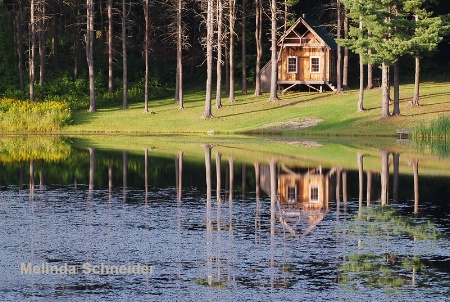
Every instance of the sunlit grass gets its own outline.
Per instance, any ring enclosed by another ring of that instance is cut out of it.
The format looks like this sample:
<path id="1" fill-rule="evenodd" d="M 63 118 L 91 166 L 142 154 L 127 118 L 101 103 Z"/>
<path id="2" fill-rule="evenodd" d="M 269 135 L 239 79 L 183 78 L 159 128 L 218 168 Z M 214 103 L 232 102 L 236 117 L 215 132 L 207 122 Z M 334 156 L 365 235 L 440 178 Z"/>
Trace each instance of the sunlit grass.
<path id="1" fill-rule="evenodd" d="M 245 133 L 280 133 L 292 135 L 359 136 L 395 136 L 398 128 L 412 128 L 420 123 L 427 123 L 442 114 L 450 112 L 450 82 L 429 82 L 421 84 L 421 107 L 411 107 L 408 103 L 413 97 L 413 84 L 401 85 L 401 115 L 380 120 L 381 112 L 381 92 L 379 87 L 365 92 L 364 106 L 366 111 L 357 113 L 358 90 L 350 90 L 336 96 L 333 92 L 317 93 L 308 92 L 281 94 L 279 102 L 269 103 L 267 94 L 255 98 L 251 91 L 246 95 L 237 94 L 236 102 L 230 103 L 225 96 L 222 101 L 224 107 L 217 109 L 213 106 L 212 112 L 215 118 L 205 120 L 200 118 L 204 111 L 205 91 L 191 91 L 186 93 L 183 110 L 178 109 L 178 105 L 173 103 L 173 97 L 151 101 L 149 105 L 150 113 L 143 113 L 143 104 L 132 104 L 128 110 L 116 108 L 101 109 L 94 113 L 79 111 L 74 114 L 72 125 L 65 127 L 64 132 L 80 133 L 93 132 L 102 133 L 193 134 L 204 134 L 212 130 L 216 133 L 228 134 Z M 288 130 L 280 128 L 274 129 L 263 128 L 267 123 L 284 122 L 305 117 L 323 120 L 318 125 L 304 129 Z"/>

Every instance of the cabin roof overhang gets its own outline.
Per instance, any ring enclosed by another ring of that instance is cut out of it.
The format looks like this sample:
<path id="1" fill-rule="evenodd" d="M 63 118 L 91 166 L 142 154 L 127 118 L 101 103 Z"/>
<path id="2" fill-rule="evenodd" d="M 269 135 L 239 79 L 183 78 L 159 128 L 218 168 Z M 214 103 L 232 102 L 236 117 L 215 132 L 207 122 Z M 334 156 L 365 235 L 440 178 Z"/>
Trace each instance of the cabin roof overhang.
<path id="1" fill-rule="evenodd" d="M 331 40 L 327 43 L 323 37 L 307 22 L 301 16 L 280 38 L 277 42 L 277 46 L 280 47 L 293 46 L 325 47 L 329 49 L 327 50 L 335 49 L 336 43 L 331 35 L 328 34 Z M 301 39 L 302 36 L 296 30 L 300 23 L 305 26 L 309 32 L 311 32 L 318 40 L 321 44 L 308 44 L 284 43 L 284 40 L 292 33 Z M 321 28 L 318 24 L 315 28 Z M 325 31 L 325 29 L 322 30 Z"/>

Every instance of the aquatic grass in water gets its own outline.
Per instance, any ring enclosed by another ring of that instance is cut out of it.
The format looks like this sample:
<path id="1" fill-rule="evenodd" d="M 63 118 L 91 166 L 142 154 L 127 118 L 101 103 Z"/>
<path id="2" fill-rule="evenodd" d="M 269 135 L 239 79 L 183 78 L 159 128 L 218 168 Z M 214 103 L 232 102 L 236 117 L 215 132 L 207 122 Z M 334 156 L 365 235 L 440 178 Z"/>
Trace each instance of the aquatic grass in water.
<path id="1" fill-rule="evenodd" d="M 433 120 L 427 125 L 420 123 L 414 130 L 413 128 L 412 137 L 416 139 L 433 140 L 447 140 L 450 136 L 450 116 L 446 115 L 440 115 L 437 119 Z"/>
<path id="2" fill-rule="evenodd" d="M 446 115 L 440 115 L 437 119 L 433 120 L 427 125 L 421 123 L 413 130 L 411 134 L 413 138 L 418 146 L 419 150 L 424 150 L 426 146 L 430 148 L 432 154 L 437 155 L 441 158 L 446 158 L 450 156 L 450 116 Z"/>
<path id="3" fill-rule="evenodd" d="M 62 101 L 33 102 L 9 99 L 0 99 L 0 131 L 5 132 L 45 132 L 59 130 L 71 120 L 72 112 L 67 103 Z"/>

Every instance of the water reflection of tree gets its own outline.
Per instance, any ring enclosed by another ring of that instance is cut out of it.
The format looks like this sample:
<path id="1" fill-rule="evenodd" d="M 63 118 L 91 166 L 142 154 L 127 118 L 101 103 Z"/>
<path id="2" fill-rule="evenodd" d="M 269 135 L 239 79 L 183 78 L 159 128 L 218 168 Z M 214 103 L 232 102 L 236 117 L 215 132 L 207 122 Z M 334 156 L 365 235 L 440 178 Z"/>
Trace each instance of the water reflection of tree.
<path id="1" fill-rule="evenodd" d="M 411 240 L 415 242 L 421 240 L 434 241 L 443 236 L 435 224 L 429 221 L 418 220 L 407 216 L 401 216 L 392 206 L 378 206 L 376 207 L 360 208 L 360 214 L 353 219 L 355 223 L 349 228 L 347 236 L 354 236 L 358 238 L 358 250 L 354 253 L 345 257 L 344 261 L 339 268 L 340 272 L 339 283 L 351 288 L 360 285 L 371 288 L 383 288 L 387 286 L 395 288 L 405 285 L 415 285 L 417 272 L 425 270 L 425 262 L 421 259 L 421 255 L 401 255 L 390 249 L 387 242 L 401 238 L 401 240 Z M 397 243 L 389 242 L 394 245 Z M 373 244 L 379 242 L 381 244 Z"/>

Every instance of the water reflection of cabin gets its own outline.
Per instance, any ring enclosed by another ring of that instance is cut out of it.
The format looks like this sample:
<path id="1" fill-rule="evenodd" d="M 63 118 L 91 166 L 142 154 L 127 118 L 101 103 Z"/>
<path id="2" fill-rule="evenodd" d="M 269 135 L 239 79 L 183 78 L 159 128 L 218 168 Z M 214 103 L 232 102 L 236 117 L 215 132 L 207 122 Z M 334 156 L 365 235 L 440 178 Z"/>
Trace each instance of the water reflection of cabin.
<path id="1" fill-rule="evenodd" d="M 321 168 L 313 169 L 308 169 L 302 172 L 296 172 L 282 165 L 277 174 L 277 217 L 280 222 L 290 233 L 296 237 L 302 238 L 312 231 L 317 224 L 321 221 L 329 210 L 331 171 L 325 174 Z M 262 167 L 260 178 L 261 188 L 270 196 L 270 172 L 269 167 Z"/>
<path id="2" fill-rule="evenodd" d="M 305 86 L 321 92 L 324 88 L 335 90 L 336 76 L 336 53 L 337 45 L 333 37 L 326 29 L 310 20 L 307 21 L 303 18 L 299 18 L 286 32 L 277 43 L 279 57 L 277 69 L 277 84 L 284 92 L 298 85 Z M 271 60 L 261 69 L 261 87 L 263 92 L 270 92 L 271 72 Z"/>

